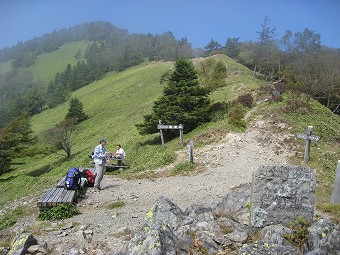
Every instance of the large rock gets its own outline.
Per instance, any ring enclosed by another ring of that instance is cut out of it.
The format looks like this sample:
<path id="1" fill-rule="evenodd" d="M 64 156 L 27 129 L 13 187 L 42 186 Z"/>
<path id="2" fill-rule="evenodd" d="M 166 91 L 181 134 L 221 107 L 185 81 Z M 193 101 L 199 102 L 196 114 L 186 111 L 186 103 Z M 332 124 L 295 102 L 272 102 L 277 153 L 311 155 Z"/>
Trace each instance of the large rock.
<path id="1" fill-rule="evenodd" d="M 290 166 L 261 166 L 253 173 L 251 203 L 251 214 L 250 223 L 253 228 L 260 228 L 274 224 L 282 224 L 287 226 L 299 216 L 308 221 L 312 221 L 314 213 L 315 197 L 315 188 L 316 182 L 315 173 L 310 169 L 304 167 Z"/>
<path id="2" fill-rule="evenodd" d="M 128 254 L 134 255 L 141 254 L 159 255 L 164 254 L 170 255 L 171 254 L 176 254 L 176 245 L 178 240 L 173 231 L 173 229 L 178 228 L 183 218 L 183 213 L 180 208 L 166 198 L 160 197 L 156 202 L 153 208 L 147 213 L 146 218 L 146 223 L 144 227 L 140 231 L 136 231 L 134 238 L 130 242 L 128 248 Z"/>
<path id="3" fill-rule="evenodd" d="M 312 225 L 308 230 L 308 245 L 307 245 L 309 252 L 306 254 L 311 255 L 336 255 L 340 254 L 340 226 L 325 220 L 321 219 Z"/>
<path id="4" fill-rule="evenodd" d="M 37 240 L 34 238 L 32 234 L 28 233 L 19 233 L 21 234 L 17 234 L 13 240 L 11 245 L 11 249 L 8 254 L 9 255 L 21 255 L 26 254 L 28 253 L 27 249 L 32 245 L 36 245 L 37 244 Z"/>

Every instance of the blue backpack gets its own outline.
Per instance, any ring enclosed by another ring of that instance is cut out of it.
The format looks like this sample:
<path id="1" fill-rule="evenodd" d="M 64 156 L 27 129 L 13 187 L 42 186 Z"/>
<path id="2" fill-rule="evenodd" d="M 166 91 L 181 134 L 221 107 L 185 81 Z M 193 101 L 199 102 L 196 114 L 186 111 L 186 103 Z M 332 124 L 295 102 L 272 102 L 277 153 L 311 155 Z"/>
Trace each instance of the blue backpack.
<path id="1" fill-rule="evenodd" d="M 79 190 L 80 186 L 80 182 L 81 180 L 79 168 L 71 167 L 66 176 L 65 184 L 65 188 L 68 190 Z"/>

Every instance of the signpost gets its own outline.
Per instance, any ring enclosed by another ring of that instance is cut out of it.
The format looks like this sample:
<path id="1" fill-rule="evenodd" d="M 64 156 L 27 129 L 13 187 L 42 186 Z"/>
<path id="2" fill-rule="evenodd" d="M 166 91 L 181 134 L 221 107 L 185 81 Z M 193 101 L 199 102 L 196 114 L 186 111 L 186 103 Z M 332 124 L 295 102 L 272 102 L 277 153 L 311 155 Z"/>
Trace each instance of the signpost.
<path id="1" fill-rule="evenodd" d="M 176 125 L 163 125 L 161 122 L 161 120 L 159 120 L 159 125 L 157 125 L 157 129 L 161 130 L 160 131 L 162 145 L 164 145 L 164 141 L 163 134 L 162 130 L 165 129 L 179 129 L 180 131 L 180 143 L 183 147 L 183 126 L 182 124 Z"/>
<path id="2" fill-rule="evenodd" d="M 193 163 L 193 142 L 191 139 L 188 145 L 189 162 L 192 163 Z"/>
<path id="3" fill-rule="evenodd" d="M 340 204 L 340 161 L 339 159 L 337 167 L 336 174 L 334 182 L 334 186 L 332 194 L 331 199 L 332 204 Z"/>
<path id="4" fill-rule="evenodd" d="M 310 148 L 311 141 L 319 141 L 320 139 L 320 137 L 315 135 L 312 135 L 312 132 L 313 126 L 308 126 L 308 127 L 305 133 L 302 134 L 300 133 L 295 134 L 295 135 L 297 138 L 306 140 L 306 145 L 304 159 L 304 164 L 307 164 L 309 160 Z"/>

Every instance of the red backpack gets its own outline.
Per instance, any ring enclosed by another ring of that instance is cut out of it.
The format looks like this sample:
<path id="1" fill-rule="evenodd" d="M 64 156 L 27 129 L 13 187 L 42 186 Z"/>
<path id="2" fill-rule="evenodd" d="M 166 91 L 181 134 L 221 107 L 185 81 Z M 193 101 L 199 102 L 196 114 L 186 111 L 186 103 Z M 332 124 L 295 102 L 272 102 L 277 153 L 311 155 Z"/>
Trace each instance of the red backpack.
<path id="1" fill-rule="evenodd" d="M 83 172 L 85 173 L 84 175 L 86 176 L 84 176 L 87 180 L 87 186 L 89 187 L 93 187 L 95 182 L 95 176 L 92 172 L 91 170 L 87 169 Z"/>

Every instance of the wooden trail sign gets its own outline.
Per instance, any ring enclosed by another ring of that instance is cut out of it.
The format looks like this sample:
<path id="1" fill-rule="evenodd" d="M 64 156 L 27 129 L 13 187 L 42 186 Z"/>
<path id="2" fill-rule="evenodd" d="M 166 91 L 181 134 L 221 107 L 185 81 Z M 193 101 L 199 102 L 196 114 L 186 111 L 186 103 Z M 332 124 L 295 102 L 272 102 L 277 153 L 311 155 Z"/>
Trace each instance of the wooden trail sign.
<path id="1" fill-rule="evenodd" d="M 161 130 L 160 131 L 162 145 L 164 145 L 164 139 L 162 130 L 165 129 L 165 130 L 170 129 L 176 129 L 180 130 L 180 143 L 183 147 L 183 127 L 185 127 L 181 124 L 177 125 L 163 125 L 161 122 L 161 120 L 159 120 L 159 125 L 157 125 L 157 129 Z"/>
<path id="2" fill-rule="evenodd" d="M 320 139 L 320 137 L 315 135 L 312 135 L 312 132 L 313 126 L 308 126 L 308 127 L 305 133 L 298 133 L 294 135 L 297 137 L 297 138 L 306 140 L 306 145 L 304 159 L 304 164 L 307 164 L 309 160 L 310 151 L 310 147 L 311 141 L 319 141 Z"/>

